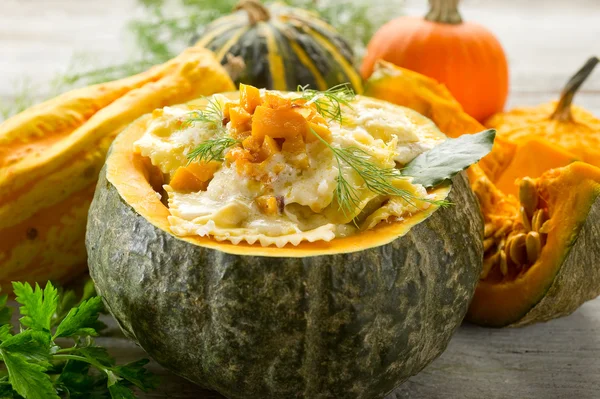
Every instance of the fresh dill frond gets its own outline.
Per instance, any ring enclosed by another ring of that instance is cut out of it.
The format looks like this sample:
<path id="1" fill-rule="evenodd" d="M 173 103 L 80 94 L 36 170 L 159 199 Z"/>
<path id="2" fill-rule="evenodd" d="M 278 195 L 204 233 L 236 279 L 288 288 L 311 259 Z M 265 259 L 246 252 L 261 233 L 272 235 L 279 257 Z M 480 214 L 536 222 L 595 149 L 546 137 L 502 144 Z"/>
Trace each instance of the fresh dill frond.
<path id="1" fill-rule="evenodd" d="M 187 155 L 188 160 L 188 164 L 195 161 L 200 162 L 223 161 L 224 157 L 224 152 L 239 142 L 228 136 L 218 135 L 201 143 Z"/>
<path id="2" fill-rule="evenodd" d="M 307 101 L 306 105 L 314 104 L 319 114 L 331 121 L 336 121 L 341 125 L 343 121 L 342 108 L 342 104 L 352 109 L 351 102 L 355 99 L 356 95 L 349 83 L 345 83 L 334 86 L 326 91 L 321 91 L 308 89 L 308 86 L 298 86 L 298 91 L 302 93 L 300 99 Z"/>
<path id="3" fill-rule="evenodd" d="M 204 123 L 209 125 L 220 133 L 224 133 L 225 129 L 223 124 L 224 116 L 223 106 L 218 100 L 213 97 L 206 100 L 209 101 L 204 109 L 191 112 L 189 117 L 184 122 L 183 127 L 189 127 L 197 122 Z"/>
<path id="4" fill-rule="evenodd" d="M 361 206 L 357 188 L 352 186 L 345 177 L 342 171 L 342 163 L 346 164 L 359 175 L 368 189 L 376 194 L 388 196 L 397 196 L 401 198 L 410 205 L 416 206 L 415 201 L 422 201 L 441 206 L 445 206 L 449 204 L 445 201 L 439 201 L 416 197 L 414 194 L 409 191 L 396 187 L 393 183 L 395 179 L 405 179 L 400 170 L 393 167 L 386 168 L 379 166 L 372 161 L 370 155 L 360 148 L 354 147 L 338 148 L 334 147 L 320 136 L 312 129 L 310 129 L 312 134 L 314 135 L 332 151 L 338 165 L 338 173 L 336 191 L 336 198 L 340 208 L 346 217 L 353 214 L 355 209 Z"/>
<path id="5" fill-rule="evenodd" d="M 211 128 L 215 130 L 214 136 L 199 145 L 187 154 L 188 164 L 194 161 L 202 162 L 219 161 L 223 161 L 224 157 L 224 152 L 230 147 L 238 143 L 238 141 L 227 135 L 225 127 L 223 123 L 224 117 L 223 105 L 213 97 L 208 100 L 206 107 L 202 110 L 192 112 L 188 118 L 183 122 L 183 127 L 189 127 L 197 122 L 206 124 Z"/>

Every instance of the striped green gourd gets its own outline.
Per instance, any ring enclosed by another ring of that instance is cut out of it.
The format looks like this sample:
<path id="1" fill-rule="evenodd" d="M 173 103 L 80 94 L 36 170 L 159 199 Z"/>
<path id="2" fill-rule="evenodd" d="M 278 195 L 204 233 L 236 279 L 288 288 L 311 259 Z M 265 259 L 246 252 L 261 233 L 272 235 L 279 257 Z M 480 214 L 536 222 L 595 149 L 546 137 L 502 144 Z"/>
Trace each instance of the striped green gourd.
<path id="1" fill-rule="evenodd" d="M 354 55 L 350 46 L 333 27 L 312 12 L 278 3 L 263 5 L 259 0 L 242 0 L 235 8 L 232 14 L 218 19 L 206 26 L 196 45 L 205 47 L 213 51 L 229 71 L 236 84 L 243 83 L 274 90 L 296 90 L 299 85 L 303 86 L 308 85 L 311 89 L 325 90 L 338 84 L 349 83 L 357 93 L 362 92 L 362 84 L 360 76 L 354 66 Z"/>

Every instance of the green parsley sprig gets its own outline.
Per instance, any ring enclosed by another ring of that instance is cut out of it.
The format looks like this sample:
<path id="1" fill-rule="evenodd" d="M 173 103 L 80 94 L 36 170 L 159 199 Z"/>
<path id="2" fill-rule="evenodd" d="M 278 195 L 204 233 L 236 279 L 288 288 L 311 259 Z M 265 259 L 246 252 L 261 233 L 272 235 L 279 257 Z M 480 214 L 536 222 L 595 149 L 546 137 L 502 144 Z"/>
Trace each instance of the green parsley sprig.
<path id="1" fill-rule="evenodd" d="M 51 399 L 67 398 L 76 399 L 93 398 L 134 399 L 133 386 L 145 391 L 155 388 L 157 380 L 144 367 L 149 361 L 145 359 L 120 366 L 110 357 L 105 349 L 95 345 L 93 339 L 102 325 L 98 320 L 99 313 L 104 308 L 100 296 L 92 296 L 88 285 L 84 290 L 84 296 L 78 303 L 74 292 L 68 291 L 62 295 L 49 281 L 43 290 L 36 284 L 35 288 L 28 284 L 15 282 L 13 287 L 17 302 L 21 304 L 20 309 L 21 317 L 19 332 L 13 334 L 10 318 L 11 309 L 6 307 L 7 295 L 0 296 L 0 360 L 5 368 L 0 373 L 0 398 Z M 64 344 L 71 341 L 71 345 Z"/>

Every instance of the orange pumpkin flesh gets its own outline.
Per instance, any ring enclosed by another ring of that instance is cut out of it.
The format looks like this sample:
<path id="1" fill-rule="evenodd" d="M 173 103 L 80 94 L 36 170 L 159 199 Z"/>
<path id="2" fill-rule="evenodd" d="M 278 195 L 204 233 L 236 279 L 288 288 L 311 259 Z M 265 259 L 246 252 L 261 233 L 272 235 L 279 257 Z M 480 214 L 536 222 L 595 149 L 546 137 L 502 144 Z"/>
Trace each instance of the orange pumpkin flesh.
<path id="1" fill-rule="evenodd" d="M 484 270 L 466 319 L 476 323 L 491 326 L 518 326 L 547 320 L 571 313 L 584 302 L 600 294 L 600 274 L 596 269 L 600 256 L 600 245 L 594 225 L 600 219 L 600 169 L 581 162 L 574 162 L 580 157 L 542 137 L 532 136 L 514 143 L 501 134 L 495 142 L 493 152 L 467 171 L 473 188 L 479 198 L 485 222 L 485 234 L 488 239 L 484 244 Z M 464 113 L 445 87 L 434 80 L 388 63 L 380 63 L 372 78 L 367 82 L 365 94 L 415 109 L 432 119 L 444 133 L 452 137 L 481 130 L 482 126 Z M 528 211 L 524 209 L 520 191 L 529 192 L 519 186 L 525 186 L 536 195 L 535 207 Z M 516 262 L 512 259 L 510 251 L 514 245 Z"/>
<path id="2" fill-rule="evenodd" d="M 471 22 L 463 22 L 458 12 L 456 0 L 431 0 L 431 10 L 425 18 L 409 17 L 400 17 L 387 23 L 371 38 L 361 70 L 362 77 L 366 79 L 373 73 L 377 61 L 381 59 L 410 70 L 415 71 L 444 83 L 466 112 L 477 120 L 482 121 L 503 109 L 508 93 L 508 67 L 506 58 L 501 45 L 492 33 L 482 26 Z"/>
<path id="3" fill-rule="evenodd" d="M 494 115 L 485 122 L 486 126 L 492 127 L 497 130 L 498 135 L 516 143 L 523 143 L 535 138 L 542 138 L 556 146 L 560 146 L 583 161 L 600 167 L 600 120 L 583 108 L 572 105 L 573 98 L 579 88 L 591 74 L 600 60 L 596 57 L 592 57 L 573 75 L 564 88 L 559 101 L 532 107 L 517 108 L 504 113 Z"/>
<path id="4" fill-rule="evenodd" d="M 534 181 L 538 191 L 548 209 L 549 217 L 549 232 L 539 259 L 533 264 L 521 271 L 513 270 L 506 276 L 502 276 L 497 270 L 479 282 L 466 319 L 479 324 L 494 326 L 518 326 L 540 321 L 544 321 L 571 313 L 584 301 L 597 297 L 600 284 L 600 278 L 594 273 L 584 273 L 580 270 L 597 266 L 598 259 L 597 252 L 600 248 L 595 235 L 591 235 L 590 229 L 594 219 L 600 215 L 600 169 L 581 162 L 576 162 L 566 167 L 550 170 Z M 581 237 L 583 228 L 587 224 L 587 237 Z M 596 241 L 594 246 L 582 244 L 589 241 Z M 584 259 L 576 259 L 582 255 L 577 252 L 586 252 Z M 583 265 L 575 264 L 582 261 L 590 263 Z M 587 284 L 591 285 L 590 289 L 584 289 Z M 556 302 L 547 305 L 543 302 Z"/>

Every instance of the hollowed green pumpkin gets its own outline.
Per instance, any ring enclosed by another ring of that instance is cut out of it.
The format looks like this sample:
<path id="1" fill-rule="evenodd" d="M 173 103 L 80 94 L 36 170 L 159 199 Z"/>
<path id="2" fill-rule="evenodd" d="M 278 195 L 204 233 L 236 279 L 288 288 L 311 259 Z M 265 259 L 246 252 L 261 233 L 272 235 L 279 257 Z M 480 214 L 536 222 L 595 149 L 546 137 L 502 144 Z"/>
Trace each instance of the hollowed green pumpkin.
<path id="1" fill-rule="evenodd" d="M 234 399 L 305 398 L 380 398 L 423 368 L 442 353 L 465 314 L 481 270 L 482 220 L 475 198 L 463 174 L 456 175 L 452 184 L 434 190 L 437 199 L 445 198 L 457 205 L 439 209 L 434 205 L 400 222 L 387 223 L 355 236 L 282 248 L 218 242 L 205 237 L 177 238 L 169 232 L 168 211 L 153 190 L 148 163 L 132 151 L 132 143 L 144 133 L 148 116 L 135 122 L 116 139 L 102 171 L 89 216 L 86 244 L 88 249 L 90 273 L 109 310 L 119 322 L 125 334 L 139 343 L 154 359 L 177 374 Z"/>

